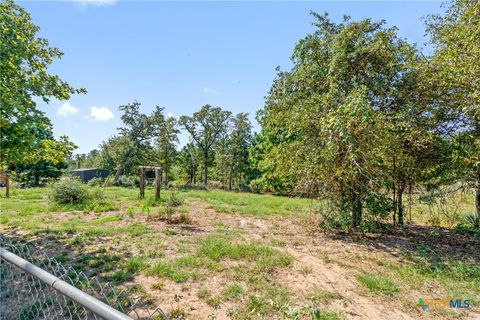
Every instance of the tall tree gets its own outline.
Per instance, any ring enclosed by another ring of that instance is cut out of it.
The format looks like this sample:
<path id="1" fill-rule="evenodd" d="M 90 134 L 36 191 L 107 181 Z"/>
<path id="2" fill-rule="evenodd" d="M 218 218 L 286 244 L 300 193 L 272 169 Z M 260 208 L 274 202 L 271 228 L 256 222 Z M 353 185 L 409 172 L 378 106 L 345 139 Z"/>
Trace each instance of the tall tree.
<path id="1" fill-rule="evenodd" d="M 232 180 L 235 176 L 239 185 L 243 180 L 248 167 L 248 152 L 252 139 L 252 127 L 247 113 L 238 113 L 233 120 L 233 128 L 228 140 L 228 153 L 230 156 L 229 185 L 229 191 L 232 187 Z"/>
<path id="2" fill-rule="evenodd" d="M 164 122 L 156 142 L 156 147 L 158 152 L 159 162 L 161 166 L 165 176 L 165 184 L 168 184 L 169 175 L 173 164 L 174 164 L 177 151 L 176 146 L 179 142 L 178 136 L 179 132 L 176 119 L 173 117 L 168 117 Z"/>
<path id="3" fill-rule="evenodd" d="M 127 154 L 133 154 L 136 156 L 132 159 L 138 160 L 135 165 L 157 164 L 157 159 L 153 145 L 160 135 L 165 125 L 165 118 L 163 114 L 163 108 L 156 106 L 153 112 L 149 115 L 140 112 L 141 103 L 134 101 L 135 102 L 119 106 L 119 110 L 123 112 L 121 119 L 124 125 L 119 128 L 120 134 L 124 139 L 122 139 L 123 142 L 129 144 L 131 150 L 128 150 Z M 122 169 L 121 165 L 117 171 L 116 177 Z"/>
<path id="4" fill-rule="evenodd" d="M 261 128 L 276 137 L 265 159 L 284 181 L 290 181 L 298 192 L 329 198 L 339 212 L 350 215 L 352 227 L 358 226 L 362 219 L 364 208 L 373 204 L 384 203 L 386 196 L 382 192 L 386 182 L 385 163 L 389 145 L 396 127 L 388 128 L 391 121 L 415 106 L 405 107 L 399 94 L 405 83 L 405 76 L 409 74 L 407 62 L 415 58 L 415 50 L 405 41 L 396 37 L 396 28 L 384 28 L 384 22 L 374 22 L 368 19 L 353 23 L 347 16 L 342 23 L 333 23 L 327 16 L 312 13 L 315 19 L 316 32 L 297 42 L 292 58 L 294 65 L 291 71 L 278 73 L 267 99 L 265 108 L 260 115 Z M 389 205 L 378 211 L 378 205 L 372 212 L 388 212 Z"/>
<path id="5" fill-rule="evenodd" d="M 208 105 L 204 105 L 199 111 L 194 113 L 193 116 L 180 116 L 180 124 L 186 129 L 189 134 L 191 139 L 201 151 L 203 159 L 204 172 L 203 181 L 206 187 L 208 183 L 208 170 L 209 160 L 214 147 L 219 138 L 221 133 L 224 131 L 229 119 L 231 115 L 231 112 L 222 110 L 220 107 L 215 107 Z"/>
<path id="6" fill-rule="evenodd" d="M 475 198 L 477 216 L 480 220 L 480 80 L 480 2 L 476 0 L 455 0 L 450 3 L 445 15 L 432 15 L 426 19 L 427 30 L 431 36 L 435 50 L 430 62 L 429 77 L 424 86 L 439 88 L 440 93 L 438 98 L 441 102 L 440 109 L 445 125 L 454 140 L 455 147 L 453 157 L 459 174 L 474 186 L 476 194 Z"/>
<path id="7" fill-rule="evenodd" d="M 84 93 L 86 89 L 76 89 L 60 79 L 58 76 L 47 73 L 48 66 L 56 59 L 60 58 L 63 54 L 58 48 L 50 47 L 47 40 L 36 36 L 40 28 L 32 23 L 30 15 L 21 7 L 10 0 L 2 0 L 0 4 L 0 69 L 1 73 L 0 84 L 1 115 L 0 122 L 0 166 L 5 167 L 10 164 L 27 163 L 40 160 L 39 158 L 32 160 L 31 154 L 43 155 L 45 157 L 62 158 L 62 154 L 48 154 L 58 151 L 61 146 L 50 135 L 42 136 L 37 133 L 51 130 L 51 123 L 45 115 L 36 108 L 35 96 L 48 103 L 52 97 L 62 100 L 67 100 L 73 93 Z"/>
<path id="8" fill-rule="evenodd" d="M 198 159 L 199 159 L 198 150 L 193 143 L 189 143 L 183 147 L 180 151 L 177 157 L 177 162 L 183 175 L 187 178 L 187 183 L 194 184 L 196 183 L 196 180 L 199 163 Z"/>

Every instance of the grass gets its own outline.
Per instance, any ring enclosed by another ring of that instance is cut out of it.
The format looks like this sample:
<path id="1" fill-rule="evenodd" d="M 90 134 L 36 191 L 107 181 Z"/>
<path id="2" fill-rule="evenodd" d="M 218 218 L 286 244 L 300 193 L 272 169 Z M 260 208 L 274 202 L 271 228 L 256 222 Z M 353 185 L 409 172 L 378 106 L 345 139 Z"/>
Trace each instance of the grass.
<path id="1" fill-rule="evenodd" d="M 396 283 L 387 276 L 367 274 L 368 273 L 362 273 L 357 276 L 357 280 L 365 287 L 371 292 L 377 294 L 389 295 L 393 295 L 399 292 L 399 287 L 395 284 Z"/>
<path id="2" fill-rule="evenodd" d="M 212 209 L 218 212 L 231 213 L 236 213 L 260 217 L 270 216 L 275 215 L 286 216 L 304 214 L 308 212 L 311 206 L 311 201 L 307 199 L 293 198 L 237 192 L 231 192 L 220 190 L 209 191 L 201 190 L 186 190 L 179 193 L 179 196 L 185 199 L 197 199 L 207 202 Z"/>
<path id="3" fill-rule="evenodd" d="M 348 298 L 333 292 L 316 289 L 302 301 L 294 301 L 285 287 L 275 287 L 278 275 L 286 272 L 301 277 L 315 276 L 318 270 L 308 266 L 292 267 L 294 260 L 285 250 L 302 250 L 309 242 L 281 233 L 270 234 L 265 238 L 249 238 L 249 231 L 234 226 L 227 220 L 222 220 L 226 213 L 232 212 L 245 216 L 267 218 L 274 231 L 281 226 L 276 217 L 295 217 L 301 223 L 312 207 L 311 200 L 275 196 L 221 191 L 186 190 L 177 192 L 172 196 L 170 190 L 162 190 L 162 199 L 155 201 L 152 190 L 148 190 L 146 199 L 138 199 L 138 190 L 133 188 L 108 187 L 103 190 L 106 205 L 81 208 L 65 206 L 52 206 L 47 197 L 48 189 L 36 188 L 25 190 L 14 189 L 10 199 L 1 198 L 0 222 L 7 232 L 10 226 L 25 236 L 40 240 L 45 249 L 52 250 L 56 260 L 104 280 L 130 286 L 130 291 L 140 293 L 170 294 L 173 288 L 178 288 L 178 301 L 183 305 L 173 306 L 172 314 L 189 314 L 185 296 L 196 296 L 213 309 L 228 305 L 232 319 L 341 319 L 337 313 L 327 310 L 333 301 L 345 303 Z M 369 293 L 397 300 L 410 290 L 421 291 L 433 287 L 449 297 L 468 297 L 474 306 L 480 305 L 480 266 L 477 260 L 439 255 L 428 247 L 415 243 L 418 248 L 414 253 L 404 251 L 400 260 L 384 251 L 385 258 L 377 261 L 380 276 L 363 272 L 359 262 L 365 260 L 375 263 L 373 255 L 359 254 L 347 246 L 340 256 L 330 251 L 316 251 L 320 262 L 359 273 L 357 280 Z M 149 215 L 154 215 L 175 199 L 180 200 L 175 210 L 175 223 L 148 219 Z M 219 213 L 207 227 L 199 218 L 198 207 L 204 208 L 205 204 Z M 152 284 L 142 287 L 134 283 L 139 279 L 138 275 L 155 277 Z M 209 286 L 210 277 L 221 277 L 224 286 L 217 289 Z M 440 232 L 433 230 L 424 236 L 435 241 L 441 241 Z M 470 200 L 460 199 L 459 207 L 471 209 Z M 114 212 L 102 212 L 113 203 Z M 197 284 L 207 287 L 192 293 Z M 425 204 L 418 204 L 414 207 L 425 211 Z M 123 282 L 133 280 L 133 284 Z M 245 221 L 251 218 L 241 217 Z"/>
<path id="4" fill-rule="evenodd" d="M 240 284 L 236 283 L 231 283 L 231 284 L 224 288 L 222 292 L 222 295 L 225 300 L 234 300 L 238 298 L 243 294 L 244 290 Z"/>
<path id="5" fill-rule="evenodd" d="M 123 264 L 122 269 L 129 272 L 136 273 L 143 270 L 147 268 L 148 264 L 146 259 L 142 257 L 133 257 L 129 259 Z"/>
<path id="6" fill-rule="evenodd" d="M 220 235 L 211 235 L 206 238 L 200 243 L 199 250 L 199 254 L 207 257 L 215 261 L 220 261 L 221 259 L 228 258 L 234 260 L 245 260 L 255 262 L 260 269 L 269 270 L 277 266 L 281 266 L 285 267 L 290 265 L 293 261 L 292 257 L 286 254 L 282 253 L 278 250 L 273 248 L 256 243 L 234 243 L 227 237 Z"/>

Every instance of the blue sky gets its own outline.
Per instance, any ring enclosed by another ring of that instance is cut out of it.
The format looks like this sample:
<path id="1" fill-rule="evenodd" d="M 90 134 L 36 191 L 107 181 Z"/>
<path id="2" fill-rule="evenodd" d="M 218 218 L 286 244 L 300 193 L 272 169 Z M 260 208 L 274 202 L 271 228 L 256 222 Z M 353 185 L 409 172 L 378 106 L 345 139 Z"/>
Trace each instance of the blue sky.
<path id="1" fill-rule="evenodd" d="M 32 16 L 33 22 L 41 27 L 40 36 L 48 39 L 51 45 L 60 48 L 65 55 L 53 64 L 49 70 L 76 87 L 85 87 L 89 93 L 72 97 L 69 101 L 53 101 L 48 105 L 38 103 L 53 123 L 55 136 L 67 134 L 79 147 L 76 152 L 85 153 L 98 146 L 102 141 L 115 134 L 121 123 L 117 106 L 137 100 L 142 103 L 143 111 L 148 114 L 155 105 L 164 106 L 166 112 L 174 115 L 191 114 L 207 103 L 236 112 L 249 112 L 256 129 L 255 112 L 263 106 L 264 98 L 275 75 L 275 66 L 287 69 L 291 66 L 289 58 L 296 42 L 312 31 L 310 10 L 321 13 L 327 10 L 333 20 L 340 21 L 344 13 L 356 20 L 369 17 L 375 20 L 385 19 L 388 26 L 397 26 L 401 37 L 422 46 L 427 40 L 421 18 L 427 14 L 443 12 L 438 1 L 421 2 L 407 1 L 401 2 L 381 1 L 359 2 L 187 2 L 86 0 L 69 2 L 63 1 L 25 1 L 20 3 Z M 188 138 L 183 134 L 180 140 L 184 143 Z"/>

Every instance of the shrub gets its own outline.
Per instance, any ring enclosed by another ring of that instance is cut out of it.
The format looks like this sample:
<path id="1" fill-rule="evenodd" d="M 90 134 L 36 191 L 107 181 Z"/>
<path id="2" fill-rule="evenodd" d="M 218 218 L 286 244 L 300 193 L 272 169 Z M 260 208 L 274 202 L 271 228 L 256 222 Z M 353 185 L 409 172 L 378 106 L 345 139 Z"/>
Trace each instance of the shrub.
<path id="1" fill-rule="evenodd" d="M 134 187 L 139 186 L 139 177 L 133 176 L 126 176 L 122 175 L 117 181 L 112 184 L 115 186 L 130 187 Z"/>
<path id="2" fill-rule="evenodd" d="M 106 179 L 95 177 L 94 178 L 88 181 L 87 185 L 90 186 L 102 186 L 104 184 L 105 180 Z"/>
<path id="3" fill-rule="evenodd" d="M 70 176 L 63 176 L 57 183 L 53 184 L 51 192 L 49 196 L 52 201 L 58 204 L 80 204 L 85 203 L 88 199 L 89 195 L 85 185 L 77 178 Z"/>
<path id="4" fill-rule="evenodd" d="M 208 189 L 225 189 L 225 187 L 220 181 L 216 181 L 212 180 L 210 181 L 208 181 Z"/>

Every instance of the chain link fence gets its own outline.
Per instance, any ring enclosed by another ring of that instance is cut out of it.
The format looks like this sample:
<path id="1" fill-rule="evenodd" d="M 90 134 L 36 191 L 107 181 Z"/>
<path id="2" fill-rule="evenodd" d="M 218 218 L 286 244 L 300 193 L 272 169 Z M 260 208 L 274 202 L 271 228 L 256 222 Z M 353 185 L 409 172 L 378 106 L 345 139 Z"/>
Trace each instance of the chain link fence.
<path id="1" fill-rule="evenodd" d="M 115 309 L 121 312 L 120 317 L 113 315 L 110 319 L 122 319 L 121 317 L 136 319 L 162 319 L 169 320 L 170 318 L 160 309 L 151 309 L 141 298 L 130 295 L 127 291 L 118 289 L 110 283 L 101 283 L 97 277 L 88 277 L 84 272 L 78 272 L 71 266 L 66 267 L 59 262 L 43 253 L 32 244 L 5 237 L 0 237 L 0 245 L 5 252 L 15 259 L 15 255 L 26 260 L 35 266 L 40 268 L 70 285 L 81 290 L 78 298 L 70 298 L 53 288 L 53 284 L 40 279 L 31 269 L 35 268 L 25 261 L 21 267 L 3 256 L 0 260 L 0 319 L 4 320 L 17 319 L 21 320 L 34 319 L 106 319 L 97 313 L 88 309 L 80 303 L 89 295 Z"/>

